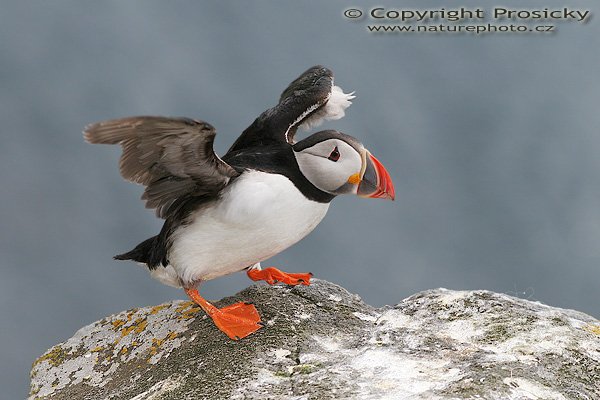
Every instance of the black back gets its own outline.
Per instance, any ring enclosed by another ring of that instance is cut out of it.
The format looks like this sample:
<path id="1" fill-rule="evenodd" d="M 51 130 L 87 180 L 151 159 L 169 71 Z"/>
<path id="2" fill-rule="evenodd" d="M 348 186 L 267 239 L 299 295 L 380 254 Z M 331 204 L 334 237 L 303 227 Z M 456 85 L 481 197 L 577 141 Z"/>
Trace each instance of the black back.
<path id="1" fill-rule="evenodd" d="M 304 196 L 311 200 L 324 203 L 330 202 L 335 196 L 317 188 L 301 173 L 296 160 L 292 146 L 286 143 L 281 143 L 268 146 L 263 146 L 252 148 L 248 148 L 237 151 L 227 153 L 222 159 L 239 172 L 249 169 L 270 173 L 279 174 L 286 176 Z"/>

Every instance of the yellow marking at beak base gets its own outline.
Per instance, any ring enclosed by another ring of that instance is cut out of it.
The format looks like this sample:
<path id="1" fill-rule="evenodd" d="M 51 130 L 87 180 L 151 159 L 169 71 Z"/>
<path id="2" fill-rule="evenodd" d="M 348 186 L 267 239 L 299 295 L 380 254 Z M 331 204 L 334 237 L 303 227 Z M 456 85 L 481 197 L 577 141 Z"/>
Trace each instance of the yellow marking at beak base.
<path id="1" fill-rule="evenodd" d="M 352 184 L 357 184 L 361 182 L 361 180 L 360 173 L 355 173 L 348 178 L 348 182 Z"/>

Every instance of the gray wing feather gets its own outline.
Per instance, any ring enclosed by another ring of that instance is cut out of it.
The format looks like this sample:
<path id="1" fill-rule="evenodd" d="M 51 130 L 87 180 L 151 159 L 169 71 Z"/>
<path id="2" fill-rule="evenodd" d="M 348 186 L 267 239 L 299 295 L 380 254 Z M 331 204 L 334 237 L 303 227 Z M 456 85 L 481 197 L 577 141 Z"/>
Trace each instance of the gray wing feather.
<path id="1" fill-rule="evenodd" d="M 184 118 L 173 118 L 150 116 L 139 116 L 106 121 L 88 125 L 84 131 L 84 137 L 89 143 L 112 144 L 120 144 L 124 150 L 120 159 L 120 171 L 122 176 L 129 181 L 145 185 L 146 189 L 142 197 L 146 202 L 146 207 L 156 209 L 157 216 L 164 218 L 177 199 L 190 195 L 195 196 L 218 193 L 228 182 L 230 178 L 239 175 L 233 168 L 224 162 L 214 153 L 213 144 L 216 133 L 213 127 L 206 122 Z"/>

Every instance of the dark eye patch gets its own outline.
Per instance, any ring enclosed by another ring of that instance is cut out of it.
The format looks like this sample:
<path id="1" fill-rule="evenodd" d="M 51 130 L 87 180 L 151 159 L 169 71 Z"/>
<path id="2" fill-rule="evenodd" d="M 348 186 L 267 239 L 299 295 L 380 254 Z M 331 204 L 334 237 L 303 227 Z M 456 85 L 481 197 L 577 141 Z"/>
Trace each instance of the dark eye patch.
<path id="1" fill-rule="evenodd" d="M 340 155 L 337 145 L 330 154 L 328 158 L 330 160 L 334 162 L 336 162 L 339 160 L 340 156 Z"/>

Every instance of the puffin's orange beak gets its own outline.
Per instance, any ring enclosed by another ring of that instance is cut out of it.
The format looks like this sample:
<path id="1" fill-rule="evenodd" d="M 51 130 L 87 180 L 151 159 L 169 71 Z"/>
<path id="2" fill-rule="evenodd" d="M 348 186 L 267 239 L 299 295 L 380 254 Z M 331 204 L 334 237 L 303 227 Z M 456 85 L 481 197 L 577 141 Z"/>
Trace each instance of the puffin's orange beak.
<path id="1" fill-rule="evenodd" d="M 358 186 L 357 195 L 362 197 L 373 198 L 378 198 L 394 200 L 395 198 L 395 190 L 390 175 L 380 161 L 365 150 L 363 157 L 363 169 L 361 178 Z"/>

